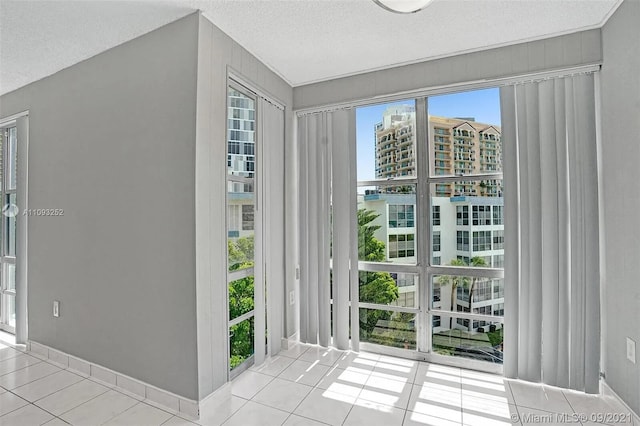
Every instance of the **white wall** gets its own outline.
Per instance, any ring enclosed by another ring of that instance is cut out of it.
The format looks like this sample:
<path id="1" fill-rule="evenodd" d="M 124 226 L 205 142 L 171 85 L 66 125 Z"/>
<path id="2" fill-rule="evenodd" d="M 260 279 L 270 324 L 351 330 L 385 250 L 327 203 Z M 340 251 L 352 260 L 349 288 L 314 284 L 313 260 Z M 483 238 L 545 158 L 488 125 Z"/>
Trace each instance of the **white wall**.
<path id="1" fill-rule="evenodd" d="M 267 202 L 271 209 L 269 213 L 273 221 L 265 225 L 271 230 L 284 228 L 287 233 L 297 230 L 291 205 L 287 203 L 284 217 L 285 194 L 294 194 L 296 179 L 288 179 L 285 192 L 284 176 L 291 173 L 295 154 L 292 135 L 292 88 L 263 64 L 204 17 L 200 16 L 198 43 L 198 84 L 196 148 L 196 216 L 198 331 L 199 397 L 203 398 L 227 380 L 227 348 L 228 344 L 226 262 L 227 240 L 224 209 L 226 196 L 227 152 L 226 120 L 227 72 L 231 71 L 240 76 L 258 90 L 281 102 L 285 107 L 285 145 L 271 146 L 265 157 L 275 179 Z M 268 326 L 272 340 L 280 341 L 280 336 L 290 336 L 296 332 L 294 306 L 284 303 L 285 295 L 296 288 L 295 267 L 297 263 L 297 251 L 291 243 L 284 246 L 281 238 L 272 238 L 267 243 L 277 259 L 267 267 L 284 269 L 286 260 L 286 282 L 270 283 L 276 287 L 270 294 L 276 326 Z M 288 234 L 287 241 L 295 241 L 295 236 Z M 283 312 L 286 320 L 283 324 Z"/>
<path id="2" fill-rule="evenodd" d="M 0 118 L 29 109 L 30 136 L 29 165 L 29 208 L 64 208 L 63 217 L 30 217 L 28 233 L 28 313 L 29 339 L 106 367 L 191 399 L 198 398 L 196 337 L 195 236 L 195 193 L 194 188 L 198 15 L 194 14 L 0 97 Z M 52 300 L 60 300 L 61 318 L 52 318 Z"/>
<path id="3" fill-rule="evenodd" d="M 625 0 L 602 29 L 604 61 L 601 74 L 602 106 L 602 147 L 606 274 L 605 281 L 604 327 L 602 333 L 604 340 L 604 369 L 607 382 L 613 389 L 636 413 L 640 413 L 640 264 L 640 224 L 637 217 L 640 206 L 640 89 L 640 28 L 640 0 Z M 635 365 L 626 359 L 626 337 L 632 338 L 637 344 L 637 359 Z"/>

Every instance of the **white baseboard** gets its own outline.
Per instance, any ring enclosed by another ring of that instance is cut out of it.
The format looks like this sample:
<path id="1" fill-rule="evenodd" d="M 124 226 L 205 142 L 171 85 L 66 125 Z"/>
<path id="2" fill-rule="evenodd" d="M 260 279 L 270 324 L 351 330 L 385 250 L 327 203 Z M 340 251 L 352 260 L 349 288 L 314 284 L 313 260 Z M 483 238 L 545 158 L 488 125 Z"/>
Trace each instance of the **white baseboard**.
<path id="1" fill-rule="evenodd" d="M 59 365 L 85 377 L 89 377 L 121 392 L 156 406 L 164 410 L 180 416 L 197 420 L 199 416 L 199 401 L 190 400 L 123 374 L 65 353 L 33 341 L 27 341 L 26 350 L 39 357 L 48 359 L 52 363 Z"/>
<path id="2" fill-rule="evenodd" d="M 298 343 L 298 334 L 297 332 L 288 338 L 285 337 L 281 338 L 281 349 L 283 350 L 287 350 L 289 349 L 294 345 Z"/>
<path id="3" fill-rule="evenodd" d="M 624 400 L 607 384 L 605 380 L 600 380 L 601 388 L 601 395 L 606 396 L 612 397 L 615 399 L 631 413 L 634 418 L 634 425 L 640 425 L 640 416 L 632 410 Z"/>

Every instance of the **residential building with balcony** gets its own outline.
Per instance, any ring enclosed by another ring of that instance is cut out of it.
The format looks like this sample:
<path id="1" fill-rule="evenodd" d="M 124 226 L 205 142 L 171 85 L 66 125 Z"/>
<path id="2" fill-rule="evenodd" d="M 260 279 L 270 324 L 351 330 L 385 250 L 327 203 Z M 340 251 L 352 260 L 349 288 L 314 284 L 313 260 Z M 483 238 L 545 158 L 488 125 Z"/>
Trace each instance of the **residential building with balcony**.
<path id="1" fill-rule="evenodd" d="M 502 172 L 501 126 L 477 122 L 472 118 L 453 118 L 434 116 L 428 117 L 430 145 L 430 174 L 435 175 L 452 175 L 463 176 L 483 172 Z M 382 121 L 375 126 L 375 178 L 384 179 L 406 176 L 415 176 L 415 108 L 408 105 L 389 107 L 383 114 Z M 485 180 L 478 182 L 462 180 L 456 183 L 436 184 L 435 195 L 444 197 L 459 196 L 502 196 L 502 183 L 497 180 Z"/>

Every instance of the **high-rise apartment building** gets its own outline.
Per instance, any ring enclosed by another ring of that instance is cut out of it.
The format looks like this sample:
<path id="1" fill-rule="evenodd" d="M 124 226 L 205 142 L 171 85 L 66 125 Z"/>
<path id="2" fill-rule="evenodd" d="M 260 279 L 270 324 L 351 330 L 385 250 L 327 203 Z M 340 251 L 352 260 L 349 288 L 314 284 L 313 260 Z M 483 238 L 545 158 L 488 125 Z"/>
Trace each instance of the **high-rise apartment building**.
<path id="1" fill-rule="evenodd" d="M 234 89 L 230 89 L 229 93 L 228 116 L 228 154 L 227 161 L 229 173 L 233 175 L 251 178 L 254 177 L 255 169 L 255 101 Z M 253 192 L 249 184 L 233 183 L 233 187 L 229 192 Z"/>
<path id="2" fill-rule="evenodd" d="M 502 168 L 501 131 L 500 126 L 478 122 L 473 118 L 428 116 L 428 126 L 430 175 L 460 175 L 460 180 L 450 183 L 435 184 L 431 192 L 432 225 L 431 263 L 435 265 L 449 265 L 456 260 L 466 264 L 475 263 L 481 266 L 499 268 L 504 267 L 504 236 L 502 182 L 498 180 L 465 180 L 464 176 L 482 173 L 500 172 Z M 385 244 L 387 261 L 393 263 L 416 263 L 415 187 L 407 185 L 367 191 L 359 200 L 359 207 L 374 211 L 379 216 L 373 224 L 379 226 L 374 236 Z M 416 119 L 414 106 L 402 105 L 388 108 L 375 128 L 375 177 L 381 179 L 416 175 Z M 445 309 L 491 315 L 502 315 L 504 308 L 504 284 L 502 280 L 478 279 L 471 285 L 472 278 L 464 278 L 470 282 L 455 289 L 436 280 L 433 284 L 434 308 L 446 304 Z M 399 297 L 393 304 L 412 307 L 417 303 L 415 276 L 404 274 L 393 274 L 399 288 Z M 450 327 L 472 331 L 483 330 L 489 323 L 459 319 L 450 325 L 449 317 L 436 316 L 434 320 L 434 330 L 443 331 Z"/>
<path id="3" fill-rule="evenodd" d="M 429 129 L 430 171 L 431 175 L 456 175 L 461 177 L 460 181 L 447 184 L 436 184 L 435 195 L 447 197 L 454 196 L 502 196 L 502 183 L 498 180 L 484 180 L 479 182 L 465 181 L 463 177 L 474 173 L 500 171 L 502 162 L 501 137 L 500 126 L 476 122 L 473 118 L 453 118 L 429 116 L 428 123 Z M 382 179 L 406 176 L 415 176 L 416 157 L 415 144 L 415 108 L 407 105 L 389 107 L 383 114 L 383 120 L 375 126 L 376 178 Z"/>
<path id="4" fill-rule="evenodd" d="M 401 176 L 415 176 L 415 148 L 414 144 L 415 136 L 415 107 L 407 105 L 388 107 L 383 114 L 382 121 L 375 126 L 376 160 L 375 174 L 377 178 L 383 179 Z"/>
<path id="5" fill-rule="evenodd" d="M 256 140 L 255 131 L 255 100 L 230 87 L 228 95 L 228 133 L 227 137 L 228 143 L 227 164 L 228 174 L 248 178 L 254 178 L 255 173 L 256 153 L 255 144 Z M 250 237 L 254 235 L 254 189 L 252 183 L 228 182 L 228 196 L 227 225 L 229 238 Z"/>
<path id="6" fill-rule="evenodd" d="M 468 264 L 477 262 L 478 266 L 504 268 L 504 199 L 500 197 L 463 196 L 451 197 L 433 196 L 431 200 L 432 228 L 431 261 L 432 265 L 449 265 L 456 260 Z M 357 207 L 375 212 L 377 217 L 371 224 L 376 227 L 374 237 L 385 244 L 385 260 L 391 263 L 416 264 L 417 227 L 415 222 L 416 212 L 416 193 L 390 193 L 374 191 L 359 197 Z M 470 282 L 455 289 L 456 294 L 451 298 L 452 286 L 441 285 L 440 280 L 434 280 L 434 307 L 489 315 L 502 315 L 504 308 L 504 283 L 502 279 L 477 279 L 471 292 L 471 279 L 464 278 Z M 393 274 L 399 291 L 398 299 L 391 304 L 407 307 L 414 307 L 418 305 L 416 276 L 409 274 Z M 453 328 L 476 331 L 486 326 L 485 322 L 459 319 L 453 324 Z M 435 317 L 434 326 L 437 332 L 449 329 L 449 318 Z"/>

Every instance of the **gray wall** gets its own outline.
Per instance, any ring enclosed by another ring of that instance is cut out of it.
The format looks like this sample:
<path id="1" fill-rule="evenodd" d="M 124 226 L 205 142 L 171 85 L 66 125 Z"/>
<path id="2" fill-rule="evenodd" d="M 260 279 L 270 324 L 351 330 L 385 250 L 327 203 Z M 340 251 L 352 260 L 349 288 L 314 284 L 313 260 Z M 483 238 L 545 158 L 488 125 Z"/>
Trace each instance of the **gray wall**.
<path id="1" fill-rule="evenodd" d="M 638 25 L 640 21 L 640 0 L 625 0 L 602 29 L 604 62 L 601 75 L 602 105 L 602 147 L 606 266 L 606 297 L 603 335 L 604 339 L 604 368 L 607 382 L 613 389 L 636 413 L 640 413 L 640 264 L 640 223 L 637 218 L 640 207 L 640 89 L 640 32 Z M 637 360 L 635 365 L 626 359 L 626 337 L 631 337 L 637 344 Z"/>
<path id="2" fill-rule="evenodd" d="M 346 103 L 404 92 L 468 82 L 500 78 L 599 62 L 602 58 L 600 28 L 556 37 L 460 55 L 367 73 L 296 87 L 294 91 L 294 109 L 304 109 L 339 103 Z"/>
<path id="3" fill-rule="evenodd" d="M 195 196 L 194 188 L 198 14 L 194 14 L 1 97 L 0 118 L 28 109 L 30 114 L 29 185 L 29 208 L 64 208 L 64 217 L 33 217 L 29 218 L 28 257 L 28 322 L 30 339 L 192 399 L 198 398 L 196 341 Z M 52 300 L 61 301 L 61 318 L 52 318 Z"/>
<path id="4" fill-rule="evenodd" d="M 279 203 L 281 213 L 285 191 L 283 182 L 285 162 L 289 167 L 294 159 L 292 131 L 292 88 L 263 64 L 204 17 L 200 16 L 199 41 L 196 155 L 196 221 L 198 322 L 199 395 L 201 399 L 227 381 L 227 347 L 228 343 L 227 314 L 226 260 L 227 240 L 224 209 L 226 197 L 227 151 L 226 121 L 227 71 L 232 70 L 257 89 L 284 104 L 285 108 L 285 144 L 269 148 L 279 152 L 279 162 L 270 166 L 282 173 L 271 191 L 275 196 L 266 201 L 274 206 L 271 216 L 275 222 L 266 226 L 281 230 L 284 219 L 274 204 Z M 270 294 L 274 309 L 276 326 L 269 325 L 271 335 L 279 341 L 279 336 L 295 334 L 293 306 L 286 304 L 286 325 L 282 321 L 283 296 L 295 288 L 295 265 L 287 255 L 286 283 L 270 283 L 277 288 L 279 294 Z M 281 242 L 271 250 L 283 250 Z M 293 247 L 288 243 L 285 253 L 290 253 Z M 286 230 L 294 229 L 287 220 Z M 268 265 L 276 269 L 285 265 Z M 293 211 L 289 206 L 286 210 L 292 215 Z M 288 234 L 288 242 L 295 237 Z M 265 155 L 265 159 L 274 157 Z"/>

